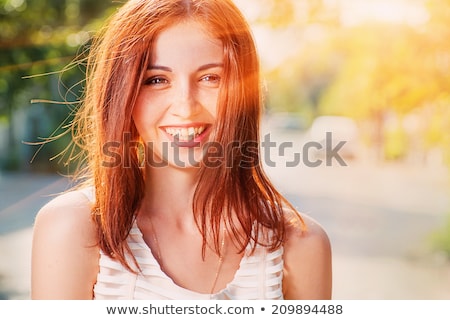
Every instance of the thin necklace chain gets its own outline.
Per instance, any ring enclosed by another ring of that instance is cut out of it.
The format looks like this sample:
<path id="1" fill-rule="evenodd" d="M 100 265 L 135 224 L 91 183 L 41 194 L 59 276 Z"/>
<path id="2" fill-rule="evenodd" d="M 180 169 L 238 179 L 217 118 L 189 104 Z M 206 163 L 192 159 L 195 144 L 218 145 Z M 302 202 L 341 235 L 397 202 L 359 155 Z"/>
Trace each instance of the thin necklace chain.
<path id="1" fill-rule="evenodd" d="M 216 271 L 215 276 L 212 287 L 211 286 L 210 294 L 212 295 L 214 291 L 215 287 L 217 283 L 218 277 L 220 273 L 221 268 L 223 263 L 224 257 L 223 253 L 225 242 L 225 227 L 223 227 L 222 238 L 221 243 L 221 247 L 219 253 L 219 257 Z"/>
<path id="2" fill-rule="evenodd" d="M 151 217 L 149 217 L 150 224 L 151 228 L 151 231 L 153 236 L 153 240 L 156 246 L 157 251 L 157 255 L 158 259 L 161 269 L 164 269 L 163 261 L 162 260 L 160 247 L 159 243 L 155 230 Z"/>
<path id="3" fill-rule="evenodd" d="M 212 295 L 216 286 L 223 262 L 224 258 L 223 252 L 225 244 L 225 226 L 222 231 L 221 247 L 219 253 L 219 260 L 218 258 L 217 266 L 213 283 L 210 291 L 210 295 Z M 153 237 L 153 240 L 156 246 L 158 259 L 161 269 L 164 269 L 164 264 L 162 258 L 161 251 L 159 243 L 151 217 L 149 217 L 150 224 Z"/>

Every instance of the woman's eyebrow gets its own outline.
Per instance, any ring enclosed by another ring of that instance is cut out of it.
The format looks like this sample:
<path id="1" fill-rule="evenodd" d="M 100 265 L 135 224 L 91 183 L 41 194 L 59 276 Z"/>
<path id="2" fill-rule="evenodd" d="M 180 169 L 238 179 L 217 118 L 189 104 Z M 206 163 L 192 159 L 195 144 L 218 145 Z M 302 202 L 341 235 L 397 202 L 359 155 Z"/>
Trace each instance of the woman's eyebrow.
<path id="1" fill-rule="evenodd" d="M 203 65 L 198 68 L 197 71 L 202 71 L 213 68 L 223 67 L 223 63 L 210 63 Z M 160 70 L 169 72 L 173 72 L 173 70 L 169 67 L 158 65 L 151 65 L 146 69 L 149 70 Z"/>
<path id="2" fill-rule="evenodd" d="M 147 69 L 148 70 L 161 70 L 169 72 L 173 72 L 174 71 L 170 68 L 165 66 L 154 65 L 150 65 Z"/>
<path id="3" fill-rule="evenodd" d="M 222 67 L 223 67 L 223 63 L 208 63 L 210 64 L 206 64 L 201 66 L 197 69 L 197 71 L 201 71 L 213 68 Z"/>

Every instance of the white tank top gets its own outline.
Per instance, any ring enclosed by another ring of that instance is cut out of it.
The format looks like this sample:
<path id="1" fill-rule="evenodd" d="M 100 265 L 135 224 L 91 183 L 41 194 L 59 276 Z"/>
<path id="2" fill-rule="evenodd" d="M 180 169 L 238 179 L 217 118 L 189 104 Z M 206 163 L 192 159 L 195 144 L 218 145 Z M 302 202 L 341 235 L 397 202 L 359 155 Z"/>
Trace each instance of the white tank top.
<path id="1" fill-rule="evenodd" d="M 232 281 L 222 290 L 213 294 L 204 294 L 189 290 L 179 286 L 168 276 L 162 271 L 157 261 L 154 257 L 150 249 L 144 241 L 141 233 L 135 222 L 127 239 L 129 246 L 141 269 L 140 273 L 132 273 L 119 263 L 101 252 L 100 259 L 100 268 L 97 278 L 97 282 L 94 288 L 94 299 L 124 299 L 128 300 L 139 299 L 199 300 L 207 299 L 220 300 L 243 299 L 247 300 L 260 299 L 282 299 L 282 273 L 283 269 L 282 248 L 269 253 L 266 248 L 257 246 L 254 254 L 250 256 L 250 246 L 248 246 Z M 130 258 L 130 265 L 134 265 Z"/>
<path id="2" fill-rule="evenodd" d="M 142 271 L 135 273 L 129 271 L 119 262 L 107 256 L 104 252 L 100 251 L 99 271 L 94 289 L 94 299 L 122 299 L 126 300 L 141 299 L 150 300 L 155 299 L 184 300 L 230 300 L 283 299 L 282 288 L 283 266 L 283 250 L 282 246 L 277 251 L 268 252 L 267 248 L 257 245 L 255 251 L 251 255 L 251 243 L 247 247 L 243 257 L 233 279 L 224 289 L 212 294 L 205 294 L 186 289 L 178 285 L 162 271 L 151 250 L 145 242 L 135 220 L 127 240 L 129 246 Z M 92 190 L 81 190 L 92 201 L 93 195 Z M 128 258 L 129 265 L 133 266 L 133 260 Z"/>

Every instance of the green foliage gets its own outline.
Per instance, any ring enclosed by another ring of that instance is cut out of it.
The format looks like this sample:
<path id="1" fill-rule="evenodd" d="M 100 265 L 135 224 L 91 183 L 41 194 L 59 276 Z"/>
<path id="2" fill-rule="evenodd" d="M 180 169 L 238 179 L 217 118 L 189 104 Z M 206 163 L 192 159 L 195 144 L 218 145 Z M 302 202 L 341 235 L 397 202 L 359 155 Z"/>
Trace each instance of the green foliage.
<path id="1" fill-rule="evenodd" d="M 72 110 L 80 98 L 82 90 L 81 82 L 84 76 L 83 67 L 75 64 L 72 68 L 66 68 L 77 56 L 94 31 L 98 29 L 100 24 L 120 3 L 112 1 L 79 0 L 0 0 L 0 116 L 8 128 L 7 151 L 0 156 L 0 166 L 7 169 L 23 169 L 28 167 L 36 148 L 21 142 L 42 142 L 42 138 L 61 134 L 64 129 L 59 125 L 70 120 Z M 70 140 L 70 137 L 64 137 L 41 147 L 30 168 L 36 170 L 66 170 L 64 163 L 48 160 L 60 152 Z M 32 99 L 55 102 L 50 104 L 29 104 Z M 66 104 L 74 101 L 73 105 Z"/>
<path id="2" fill-rule="evenodd" d="M 444 223 L 442 227 L 435 231 L 430 235 L 430 242 L 431 246 L 434 251 L 442 253 L 446 255 L 446 257 L 450 259 L 450 214 L 448 214 L 446 222 Z"/>

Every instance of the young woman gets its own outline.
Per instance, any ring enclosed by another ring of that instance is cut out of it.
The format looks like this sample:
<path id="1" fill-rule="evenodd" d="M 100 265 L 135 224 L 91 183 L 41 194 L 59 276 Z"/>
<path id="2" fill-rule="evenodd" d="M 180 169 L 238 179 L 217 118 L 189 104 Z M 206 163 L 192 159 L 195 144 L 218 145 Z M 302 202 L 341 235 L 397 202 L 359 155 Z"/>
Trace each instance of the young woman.
<path id="1" fill-rule="evenodd" d="M 249 28 L 240 12 L 230 0 L 129 0 L 111 19 L 91 48 L 83 108 L 79 112 L 74 125 L 75 139 L 87 152 L 87 174 L 83 185 L 54 199 L 40 210 L 35 222 L 32 262 L 32 299 L 331 299 L 331 252 L 328 238 L 322 227 L 306 215 L 301 215 L 281 196 L 263 173 L 258 147 L 262 99 L 258 57 Z"/>

